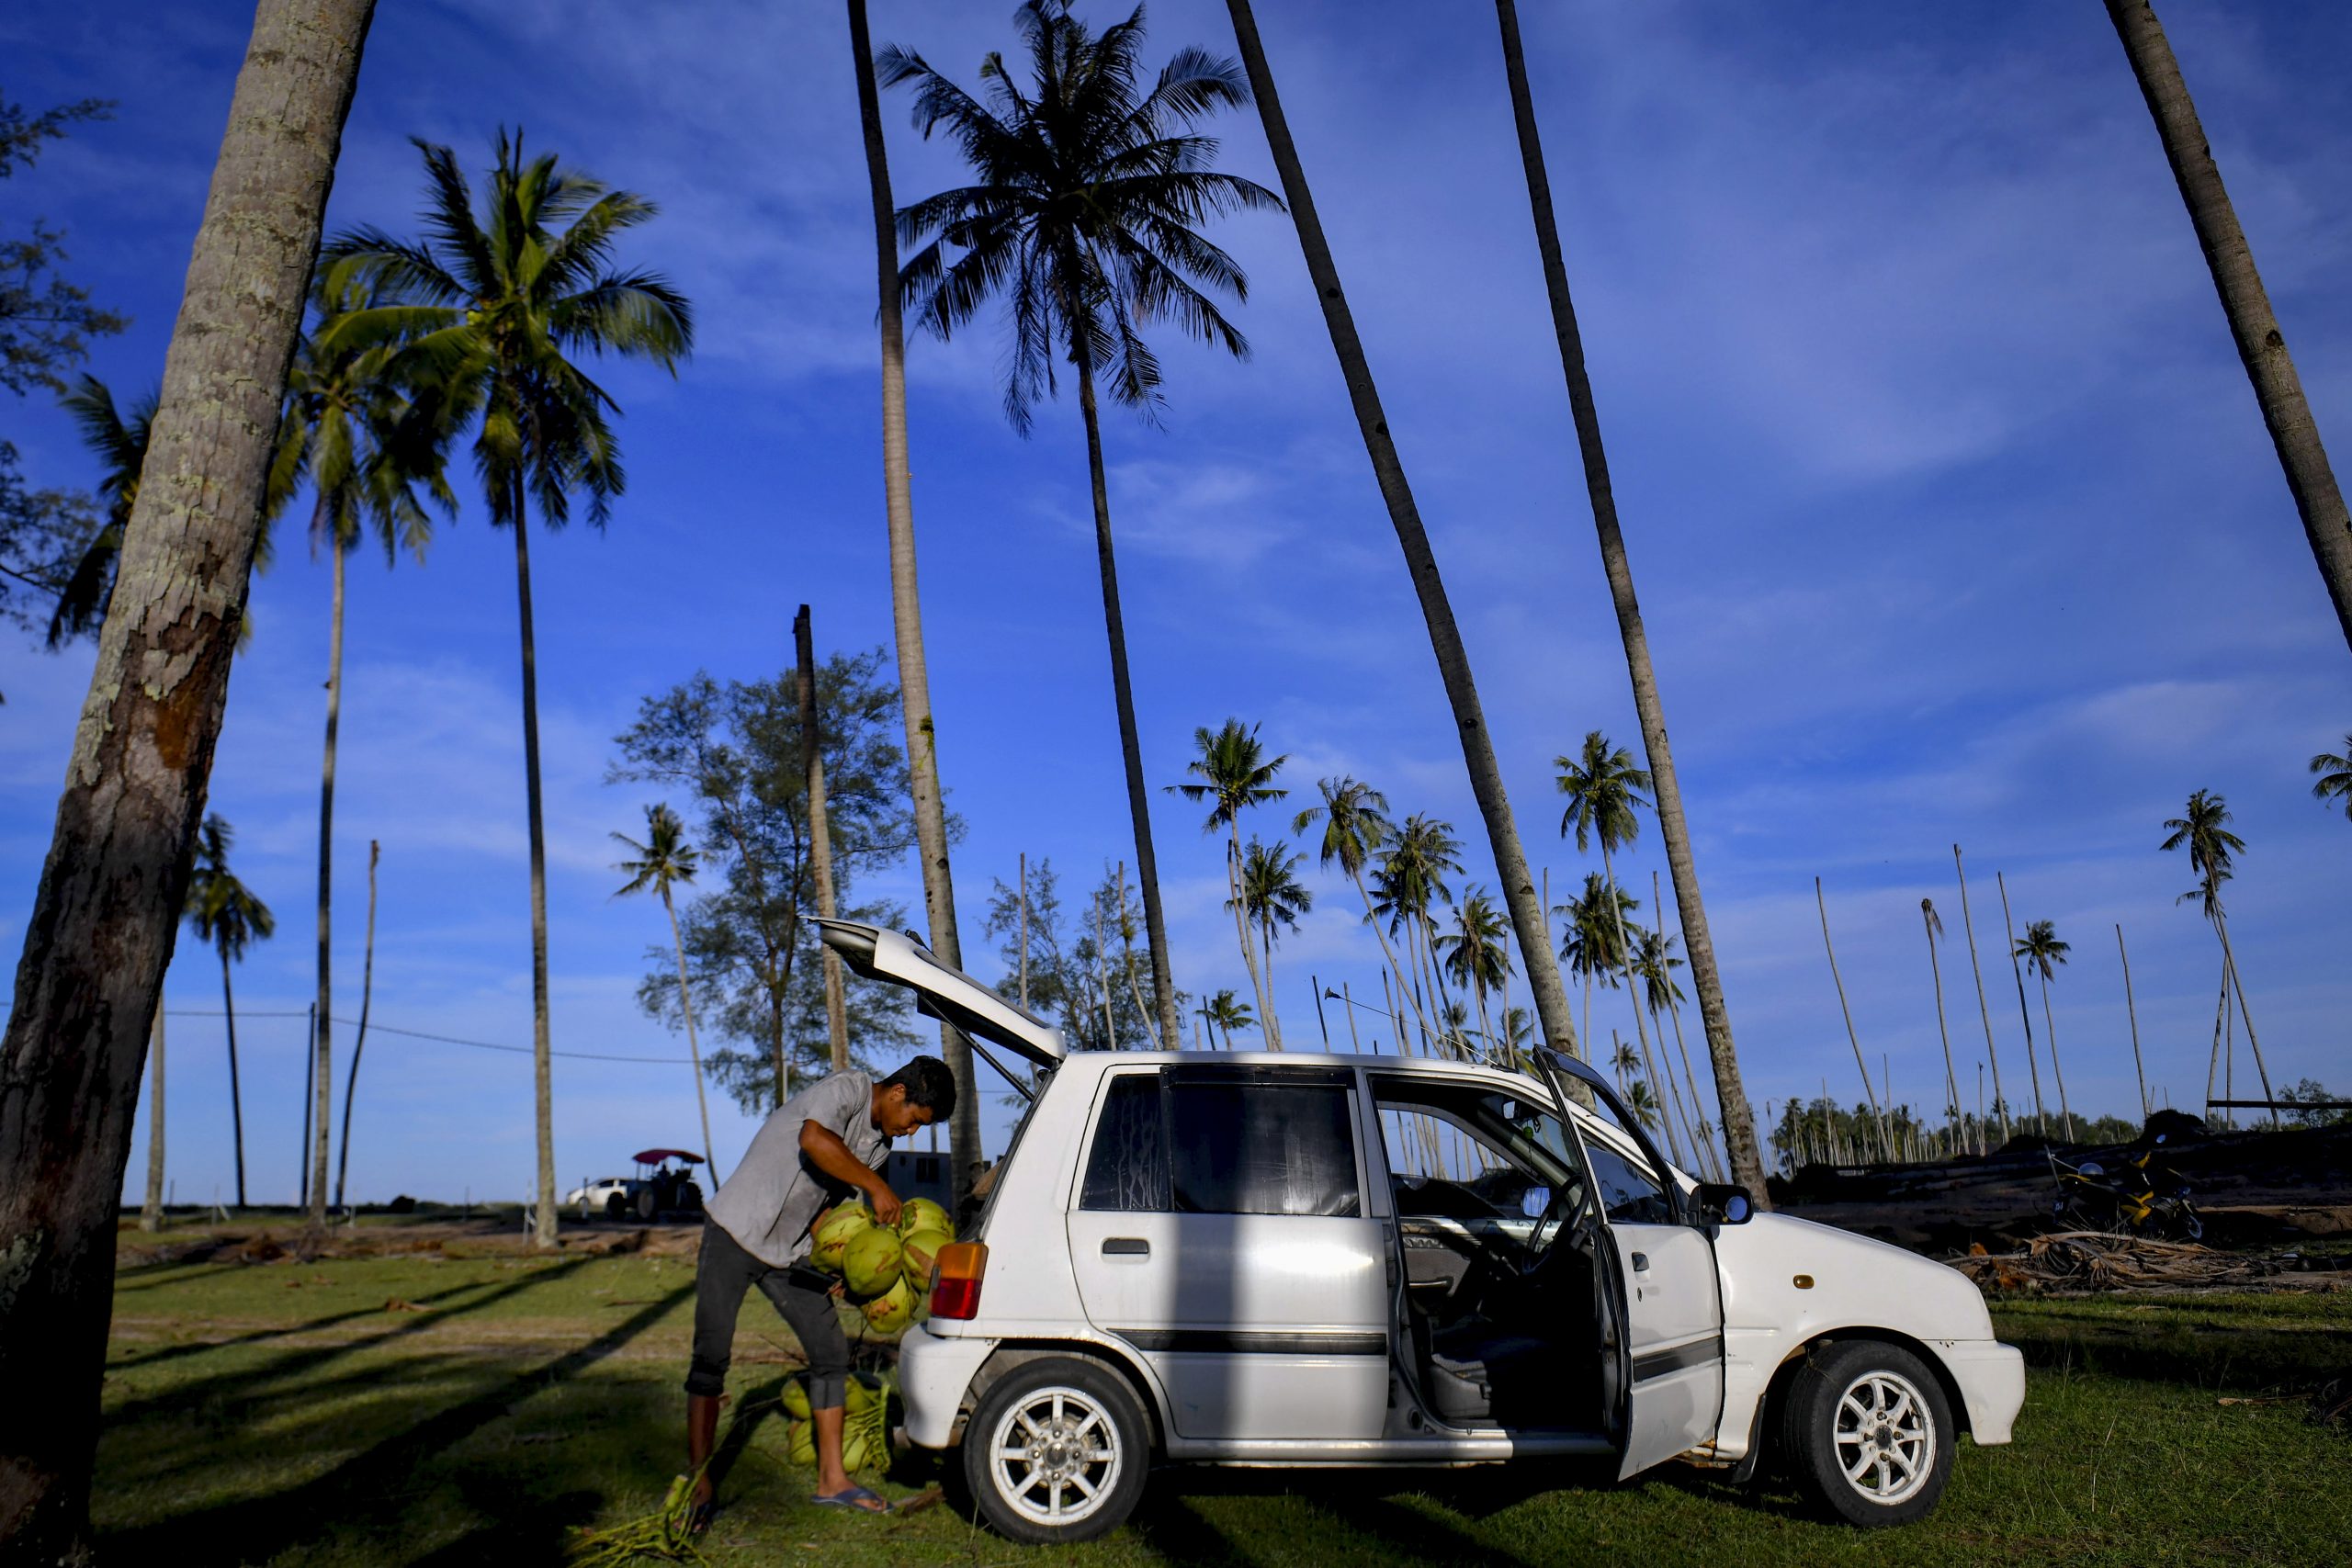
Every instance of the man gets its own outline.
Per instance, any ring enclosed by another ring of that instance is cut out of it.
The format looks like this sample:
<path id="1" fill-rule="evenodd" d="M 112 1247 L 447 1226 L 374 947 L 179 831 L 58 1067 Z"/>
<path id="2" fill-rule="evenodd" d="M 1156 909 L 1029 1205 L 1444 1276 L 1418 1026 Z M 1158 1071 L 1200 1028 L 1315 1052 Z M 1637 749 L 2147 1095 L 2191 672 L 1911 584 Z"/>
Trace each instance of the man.
<path id="1" fill-rule="evenodd" d="M 808 1359 L 808 1383 L 819 1470 L 816 1503 L 884 1513 L 888 1506 L 877 1494 L 850 1483 L 841 1458 L 849 1355 L 833 1297 L 836 1282 L 808 1265 L 816 1219 L 839 1201 L 862 1195 L 883 1224 L 896 1224 L 902 1203 L 878 1173 L 892 1141 L 948 1117 L 956 1090 L 950 1069 L 935 1056 L 919 1055 L 877 1083 L 863 1071 L 848 1070 L 827 1077 L 788 1100 L 767 1119 L 730 1176 L 708 1201 L 697 1270 L 692 1359 L 687 1378 L 689 1467 L 696 1474 L 695 1528 L 707 1527 L 711 1510 L 711 1480 L 700 1472 L 713 1450 L 738 1314 L 746 1291 L 757 1285 L 788 1323 Z"/>

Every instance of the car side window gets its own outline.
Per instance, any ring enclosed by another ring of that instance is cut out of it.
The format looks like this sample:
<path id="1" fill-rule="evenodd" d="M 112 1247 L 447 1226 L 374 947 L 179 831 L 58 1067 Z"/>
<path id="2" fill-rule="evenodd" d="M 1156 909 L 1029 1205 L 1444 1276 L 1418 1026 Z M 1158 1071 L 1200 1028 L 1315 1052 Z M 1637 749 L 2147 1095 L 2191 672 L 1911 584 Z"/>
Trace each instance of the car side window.
<path id="1" fill-rule="evenodd" d="M 1173 1206 L 1180 1213 L 1352 1217 L 1362 1213 L 1349 1087 L 1344 1083 L 1218 1080 L 1178 1077 L 1169 1084 L 1169 1109 Z"/>
<path id="2" fill-rule="evenodd" d="M 1114 1076 L 1106 1090 L 1087 1160 L 1080 1206 L 1084 1210 L 1137 1213 L 1166 1212 L 1170 1208 L 1170 1176 L 1159 1073 L 1127 1073 Z"/>
<path id="3" fill-rule="evenodd" d="M 1600 1138 L 1587 1135 L 1586 1149 L 1602 1208 L 1610 1221 L 1640 1224 L 1668 1224 L 1673 1216 L 1656 1178 Z"/>

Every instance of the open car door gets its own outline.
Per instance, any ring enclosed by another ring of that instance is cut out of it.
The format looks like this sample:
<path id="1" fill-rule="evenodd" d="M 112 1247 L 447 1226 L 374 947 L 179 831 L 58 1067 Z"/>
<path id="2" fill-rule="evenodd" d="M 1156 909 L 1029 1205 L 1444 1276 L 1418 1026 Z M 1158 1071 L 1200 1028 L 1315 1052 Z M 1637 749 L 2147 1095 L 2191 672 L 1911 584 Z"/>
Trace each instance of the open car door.
<path id="1" fill-rule="evenodd" d="M 915 993 L 919 1011 L 945 1021 L 974 1040 L 1005 1047 L 1035 1067 L 1050 1070 L 1063 1060 L 1067 1046 L 1061 1031 L 1037 1019 L 972 976 L 944 964 L 910 935 L 864 923 L 820 919 L 821 940 L 859 975 L 902 986 Z"/>
<path id="2" fill-rule="evenodd" d="M 1577 1152 L 1587 1168 L 1589 1199 L 1606 1241 L 1597 1251 L 1619 1330 L 1612 1350 L 1617 1406 L 1612 1429 L 1622 1447 L 1621 1480 L 1715 1438 L 1724 1400 L 1723 1318 L 1720 1281 L 1711 1236 L 1697 1222 L 1665 1161 L 1604 1078 L 1583 1063 L 1547 1049 L 1537 1052 L 1562 1119 L 1575 1131 Z M 1571 1079 L 1589 1089 L 1600 1109 L 1599 1114 L 1583 1112 L 1567 1089 Z"/>

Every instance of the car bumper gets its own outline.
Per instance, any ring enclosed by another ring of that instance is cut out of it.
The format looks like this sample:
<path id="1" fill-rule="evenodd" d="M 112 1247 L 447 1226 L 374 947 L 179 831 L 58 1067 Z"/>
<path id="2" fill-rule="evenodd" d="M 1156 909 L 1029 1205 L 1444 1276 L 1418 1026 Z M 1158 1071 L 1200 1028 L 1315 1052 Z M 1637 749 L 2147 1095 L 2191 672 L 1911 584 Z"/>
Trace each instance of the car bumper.
<path id="1" fill-rule="evenodd" d="M 899 1342 L 899 1381 L 906 1413 L 905 1431 L 910 1441 L 919 1447 L 942 1450 L 952 1445 L 967 1393 L 976 1374 L 995 1347 L 993 1339 L 937 1337 L 920 1325 L 906 1329 Z"/>
<path id="2" fill-rule="evenodd" d="M 1979 1445 L 2007 1444 L 2011 1439 L 2013 1425 L 2024 1400 L 2026 1381 L 2021 1352 L 2015 1347 L 1989 1340 L 1940 1342 L 1935 1347 L 1960 1391 L 1965 1408 L 1971 1435 Z"/>

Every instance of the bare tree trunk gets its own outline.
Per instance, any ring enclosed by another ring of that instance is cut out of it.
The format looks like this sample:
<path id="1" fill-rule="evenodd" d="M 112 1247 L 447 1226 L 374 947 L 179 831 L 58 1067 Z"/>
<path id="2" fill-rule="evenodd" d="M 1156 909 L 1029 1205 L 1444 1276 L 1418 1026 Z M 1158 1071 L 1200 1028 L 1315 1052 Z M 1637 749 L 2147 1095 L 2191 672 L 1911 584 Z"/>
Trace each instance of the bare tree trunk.
<path id="1" fill-rule="evenodd" d="M 2116 928 L 2127 1000 L 2127 1006 L 2143 1123 L 2152 1113 L 2144 1078 L 2144 1068 L 2136 1023 L 2136 1005 L 2132 996 L 2128 960 L 2120 927 L 2119 922 Z"/>
<path id="2" fill-rule="evenodd" d="M 377 902 L 377 871 L 380 850 L 379 841 L 371 839 L 368 865 L 368 903 L 363 962 L 363 999 L 358 1020 L 353 1060 L 345 1082 L 345 1098 L 337 1157 L 337 1174 L 334 1203 L 338 1208 L 345 1205 L 350 1137 L 356 1077 L 362 1055 L 372 998 L 372 957 Z"/>
<path id="3" fill-rule="evenodd" d="M 1826 952 L 1847 1030 L 1874 1120 L 1877 1123 L 1881 1146 L 1886 1158 L 1893 1160 L 1894 1152 L 1884 1111 L 1881 1107 L 1877 1091 L 1869 1076 L 1860 1050 L 1831 943 L 1821 877 L 1815 876 L 1816 897 Z"/>
<path id="4" fill-rule="evenodd" d="M 1279 1026 L 1272 1015 L 1267 985 L 1252 951 L 1248 929 L 1242 886 L 1244 861 L 1238 832 L 1238 819 L 1229 820 L 1228 882 L 1238 941 L 1252 985 L 1262 1032 L 1271 1049 L 1281 1050 Z"/>
<path id="5" fill-rule="evenodd" d="M 962 968 L 922 618 L 908 441 L 903 339 L 894 213 L 865 0 L 847 0 L 847 13 L 870 194 L 877 271 L 882 442 L 896 651 L 931 951 L 952 968 Z M 950 1122 L 952 1212 L 963 1213 L 975 1171 L 982 1159 L 978 1092 L 969 1046 L 960 1032 L 943 1021 L 940 1032 L 942 1052 L 958 1091 Z M 1166 976 L 1164 945 L 1154 949 L 1167 1049 L 1179 1045 L 1173 998 Z"/>
<path id="6" fill-rule="evenodd" d="M 673 950 L 677 957 L 682 1013 L 689 1043 L 690 1057 L 693 1064 L 707 1167 L 715 1190 L 719 1178 L 708 1121 L 706 1089 L 691 1003 L 690 990 L 682 939 L 671 893 L 666 885 L 662 889 L 664 907 L 673 931 Z"/>
<path id="7" fill-rule="evenodd" d="M 1966 889 L 1961 846 L 1954 844 L 1953 851 L 1959 882 L 1964 930 L 1966 933 L 1985 1039 L 1993 1082 L 1994 1105 L 1998 1113 L 2003 1144 L 2007 1143 L 2012 1134 L 2007 1103 L 2002 1091 L 1987 998 L 1984 991 Z"/>
<path id="8" fill-rule="evenodd" d="M 1375 935 L 1388 970 L 1396 976 L 1398 987 L 1403 987 L 1403 971 L 1386 932 L 1382 927 L 1375 913 L 1360 869 L 1349 873 L 1364 907 L 1366 920 Z M 1394 1018 L 1392 1003 L 1392 1022 L 1397 1031 L 1399 1055 L 1408 1054 L 1404 1048 L 1404 1032 L 1401 1021 Z M 1426 1032 L 1427 1025 L 1425 1018 L 1420 1024 Z M 1414 1004 L 1418 1016 L 1419 1007 L 1417 1000 Z"/>
<path id="9" fill-rule="evenodd" d="M 232 1137 L 236 1201 L 239 1210 L 247 1204 L 243 1144 L 241 1100 L 236 1045 L 232 965 L 229 955 L 224 952 L 220 954 L 222 973 L 227 1048 L 232 1089 Z"/>
<path id="10" fill-rule="evenodd" d="M 159 996 L 153 1015 L 150 1060 L 150 1134 L 145 1192 L 140 1224 L 142 1231 L 153 1233 L 162 1230 L 165 1187 L 165 1031 L 164 1009 Z"/>
<path id="11" fill-rule="evenodd" d="M 2276 1096 L 2272 1090 L 2245 996 L 2242 979 L 2236 968 L 2226 928 L 2226 919 L 2217 908 L 2214 923 L 2223 946 L 2227 978 L 2236 994 L 2239 1016 L 2246 1021 L 2250 1049 L 2256 1063 L 2266 1100 L 2273 1101 L 2270 1115 L 2274 1129 L 2283 1125 L 2275 1103 Z"/>
<path id="12" fill-rule="evenodd" d="M 536 650 L 527 547 L 528 516 L 517 475 L 512 510 L 516 561 L 521 651 L 523 730 L 526 754 L 534 1023 L 535 1111 L 537 1156 L 533 1243 L 539 1249 L 553 1249 L 557 1236 L 556 1181 L 553 1152 L 550 1017 L 543 814 L 536 694 Z M 322 1073 L 322 1123 L 317 1158 L 320 1186 L 323 1187 L 325 1083 Z"/>
<path id="13" fill-rule="evenodd" d="M 794 625 L 799 710 L 810 835 L 810 860 L 819 917 L 826 920 L 837 918 L 826 802 L 821 729 L 816 685 L 810 607 L 800 604 Z M 850 1061 L 842 961 L 831 946 L 820 944 L 823 985 L 832 1072 L 848 1069 Z"/>
<path id="14" fill-rule="evenodd" d="M 2062 1122 L 2068 1143 L 2076 1142 L 2074 1123 L 2064 1082 L 2059 1053 L 2055 1043 L 2054 1021 L 2049 997 L 2049 977 L 2047 974 L 2039 974 L 2040 986 L 2045 1007 L 2045 1032 L 2052 1058 L 2053 1076 L 2061 1100 Z"/>
<path id="15" fill-rule="evenodd" d="M 7 1416 L 0 1418 L 0 1559 L 31 1567 L 87 1558 L 87 1509 L 114 1273 L 114 1229 L 149 1034 L 181 916 L 257 535 L 261 497 L 337 151 L 372 7 L 369 0 L 262 0 L 234 94 L 167 358 L 148 454 L 33 907 L 0 1050 L 0 1387 L 8 1390 Z"/>
<path id="16" fill-rule="evenodd" d="M 2225 953 L 2224 968 L 2217 996 L 2217 1005 L 2209 1065 L 2206 1107 L 2208 1118 L 2212 1114 L 2216 1077 L 2222 1069 L 2224 1027 L 2229 1006 L 2230 976 Z M 2234 1108 L 2230 1108 L 2222 1118 L 2226 1122 L 2234 1122 Z M 2225 1089 L 2223 1098 L 2233 1098 Z"/>
<path id="17" fill-rule="evenodd" d="M 1632 1000 L 1639 1046 L 1654 1095 L 1660 1086 L 1656 1056 L 1652 1052 L 1648 1031 L 1643 1021 L 1644 1003 L 1640 989 L 1642 979 L 1634 972 L 1632 953 L 1613 878 L 1613 863 L 1606 840 L 1602 844 L 1605 883 L 1629 992 Z M 1679 1106 L 1680 1095 L 1669 1078 L 1665 1082 L 1669 1095 L 1659 1099 L 1660 1114 L 1668 1139 L 1670 1158 L 1679 1166 L 1684 1158 L 1674 1123 L 1674 1108 Z"/>
<path id="18" fill-rule="evenodd" d="M 345 590 L 345 562 L 343 543 L 333 525 L 334 516 L 323 493 L 317 501 L 318 515 L 327 521 L 326 535 L 331 561 L 330 662 L 322 775 L 316 931 L 317 989 L 311 1048 L 316 1061 L 311 1073 L 313 1146 L 310 1152 L 309 1222 L 314 1228 L 324 1224 L 332 1066 L 331 903 L 332 899 L 333 817 L 342 677 Z"/>
<path id="19" fill-rule="evenodd" d="M 1132 945 L 1133 923 L 1128 915 L 1125 900 L 1125 862 L 1118 862 L 1117 905 L 1119 931 L 1122 938 L 1124 973 L 1129 993 L 1141 1016 L 1148 1021 L 1152 1018 L 1152 1009 L 1147 1004 L 1140 989 Z"/>
<path id="20" fill-rule="evenodd" d="M 2037 1131 L 2046 1137 L 2048 1133 L 2044 1105 L 2039 1084 L 2038 1066 L 2030 1028 L 2027 999 L 2022 984 L 2022 973 L 2017 954 L 2013 924 L 2002 874 L 1996 872 L 1996 886 L 1999 889 L 2003 909 L 2007 944 L 2011 959 L 2026 1042 L 2035 1109 Z"/>
<path id="21" fill-rule="evenodd" d="M 1528 83 L 1513 0 L 1497 0 L 1507 76 L 1541 256 L 1601 555 L 1629 670 L 1685 945 L 1711 1055 L 1734 1179 L 1749 1188 L 1758 1206 L 1766 1206 L 1761 1156 L 1742 1082 L 1720 975 L 1704 908 L 1657 685 L 1613 497 L 1613 491 L 1569 286 Z"/>
<path id="22" fill-rule="evenodd" d="M 1724 1168 L 1717 1161 L 1716 1149 L 1703 1112 L 1703 1101 L 1696 1085 L 1673 991 L 1669 988 L 1666 996 L 1668 1014 L 1672 1026 L 1692 1108 L 1698 1116 L 1697 1140 L 1705 1153 L 1712 1173 L 1720 1180 L 1724 1176 Z M 1661 945 L 1664 938 L 1664 907 L 1657 873 L 1653 872 L 1654 900 L 1658 914 Z"/>
<path id="23" fill-rule="evenodd" d="M 1935 926 L 1932 922 L 1932 901 L 1922 899 L 1923 925 L 1929 952 L 1940 1038 L 1947 1074 L 1947 1100 L 1948 1122 L 1957 1121 L 1962 1114 L 1957 1088 L 1956 1074 L 1951 1051 L 1947 1019 L 1940 982 L 1939 963 L 1935 944 Z"/>
<path id="24" fill-rule="evenodd" d="M 1272 152 L 1368 454 L 1413 582 L 1462 743 L 1465 766 L 1488 838 L 1544 1034 L 1554 1048 L 1577 1051 L 1577 1034 L 1532 873 L 1512 816 L 1463 639 L 1427 535 L 1402 466 L 1264 55 L 1249 0 L 1227 0 L 1241 54 L 1258 105 Z"/>
<path id="25" fill-rule="evenodd" d="M 2147 0 L 2107 0 L 2108 10 L 2156 127 L 2216 287 L 2230 328 L 2346 639 L 2352 645 L 2352 523 L 2270 302 L 2168 41 Z"/>

